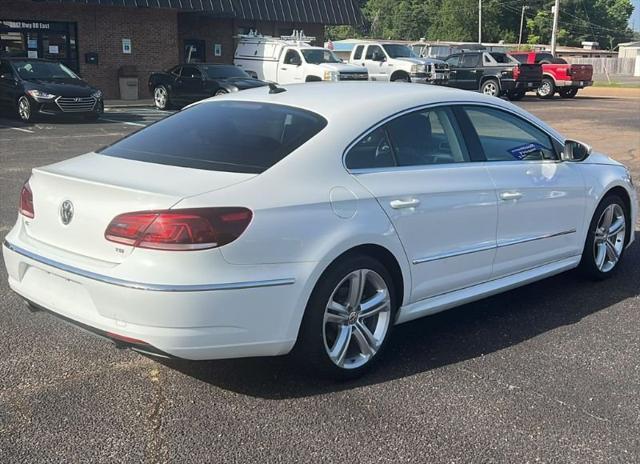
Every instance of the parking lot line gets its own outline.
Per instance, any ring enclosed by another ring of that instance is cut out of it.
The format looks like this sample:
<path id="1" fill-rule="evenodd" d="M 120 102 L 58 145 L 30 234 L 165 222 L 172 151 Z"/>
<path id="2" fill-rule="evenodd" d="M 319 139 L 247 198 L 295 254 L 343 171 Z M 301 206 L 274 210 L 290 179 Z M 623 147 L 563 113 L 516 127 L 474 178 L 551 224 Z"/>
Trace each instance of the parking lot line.
<path id="1" fill-rule="evenodd" d="M 1 127 L 12 129 L 18 131 L 29 133 L 34 133 L 34 131 L 26 129 L 16 127 L 1 125 L 0 126 Z"/>
<path id="2" fill-rule="evenodd" d="M 126 121 L 121 121 L 117 120 L 109 119 L 102 117 L 101 120 L 109 122 L 120 123 L 127 125 L 135 126 L 140 127 L 146 127 L 146 124 L 143 124 Z"/>

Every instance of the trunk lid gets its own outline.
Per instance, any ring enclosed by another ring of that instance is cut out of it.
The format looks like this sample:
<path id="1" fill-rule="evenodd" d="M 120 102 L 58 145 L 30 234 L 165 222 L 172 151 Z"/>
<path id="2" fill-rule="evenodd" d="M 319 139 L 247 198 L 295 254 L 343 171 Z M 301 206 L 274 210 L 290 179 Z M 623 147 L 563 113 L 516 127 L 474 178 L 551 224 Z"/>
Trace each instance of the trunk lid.
<path id="1" fill-rule="evenodd" d="M 105 230 L 113 218 L 122 213 L 147 210 L 168 209 L 184 198 L 223 188 L 252 178 L 256 174 L 249 174 L 202 170 L 156 164 L 118 158 L 92 153 L 34 170 L 29 184 L 33 193 L 35 217 L 26 221 L 28 235 L 34 239 L 68 252 L 110 263 L 121 263 L 131 252 L 133 248 L 107 241 L 104 237 Z M 67 201 L 72 203 L 72 219 L 65 225 L 63 221 L 62 204 Z"/>
<path id="2" fill-rule="evenodd" d="M 542 77 L 542 65 L 538 64 L 519 64 L 520 72 L 518 79 L 520 81 L 541 81 Z"/>

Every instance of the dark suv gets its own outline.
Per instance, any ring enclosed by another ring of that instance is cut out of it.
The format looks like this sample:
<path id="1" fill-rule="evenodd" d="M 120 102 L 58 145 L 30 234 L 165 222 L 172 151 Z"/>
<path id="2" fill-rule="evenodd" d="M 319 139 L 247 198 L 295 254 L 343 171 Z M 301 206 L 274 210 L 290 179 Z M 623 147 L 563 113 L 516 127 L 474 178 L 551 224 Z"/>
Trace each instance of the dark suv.
<path id="1" fill-rule="evenodd" d="M 80 115 L 88 119 L 97 119 L 103 111 L 103 99 L 102 92 L 86 83 L 71 70 L 59 62 L 39 59 L 19 58 L 1 58 L 0 63 L 0 105 L 13 112 L 26 123 L 39 115 L 57 116 L 66 115 Z"/>

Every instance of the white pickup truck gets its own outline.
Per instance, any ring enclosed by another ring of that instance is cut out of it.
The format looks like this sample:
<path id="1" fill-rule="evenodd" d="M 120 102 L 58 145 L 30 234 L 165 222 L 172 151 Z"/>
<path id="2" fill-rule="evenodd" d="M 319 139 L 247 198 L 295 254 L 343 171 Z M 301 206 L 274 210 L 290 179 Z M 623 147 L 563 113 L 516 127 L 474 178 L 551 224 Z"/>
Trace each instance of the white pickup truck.
<path id="1" fill-rule="evenodd" d="M 330 50 L 320 47 L 314 47 L 309 44 L 314 38 L 305 36 L 300 32 L 296 32 L 291 36 L 277 38 L 253 34 L 239 36 L 234 59 L 234 64 L 259 79 L 280 84 L 300 83 L 318 81 L 349 81 L 368 80 L 368 72 L 361 67 L 345 64 Z"/>
<path id="2" fill-rule="evenodd" d="M 363 42 L 355 44 L 350 56 L 349 63 L 367 69 L 370 80 L 381 81 L 398 81 L 435 84 L 446 84 L 449 78 L 449 66 L 443 61 L 436 59 L 418 57 L 408 45 L 390 42 Z"/>

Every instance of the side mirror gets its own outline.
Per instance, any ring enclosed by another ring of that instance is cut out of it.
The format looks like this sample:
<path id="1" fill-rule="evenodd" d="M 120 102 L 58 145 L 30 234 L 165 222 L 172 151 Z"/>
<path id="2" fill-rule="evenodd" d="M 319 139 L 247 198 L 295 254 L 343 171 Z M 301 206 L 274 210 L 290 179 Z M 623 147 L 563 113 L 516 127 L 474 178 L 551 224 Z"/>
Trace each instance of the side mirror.
<path id="1" fill-rule="evenodd" d="M 561 154 L 561 159 L 564 161 L 572 161 L 576 162 L 582 161 L 590 155 L 592 151 L 592 147 L 584 143 L 578 141 L 567 139 L 565 142 L 563 150 Z"/>

